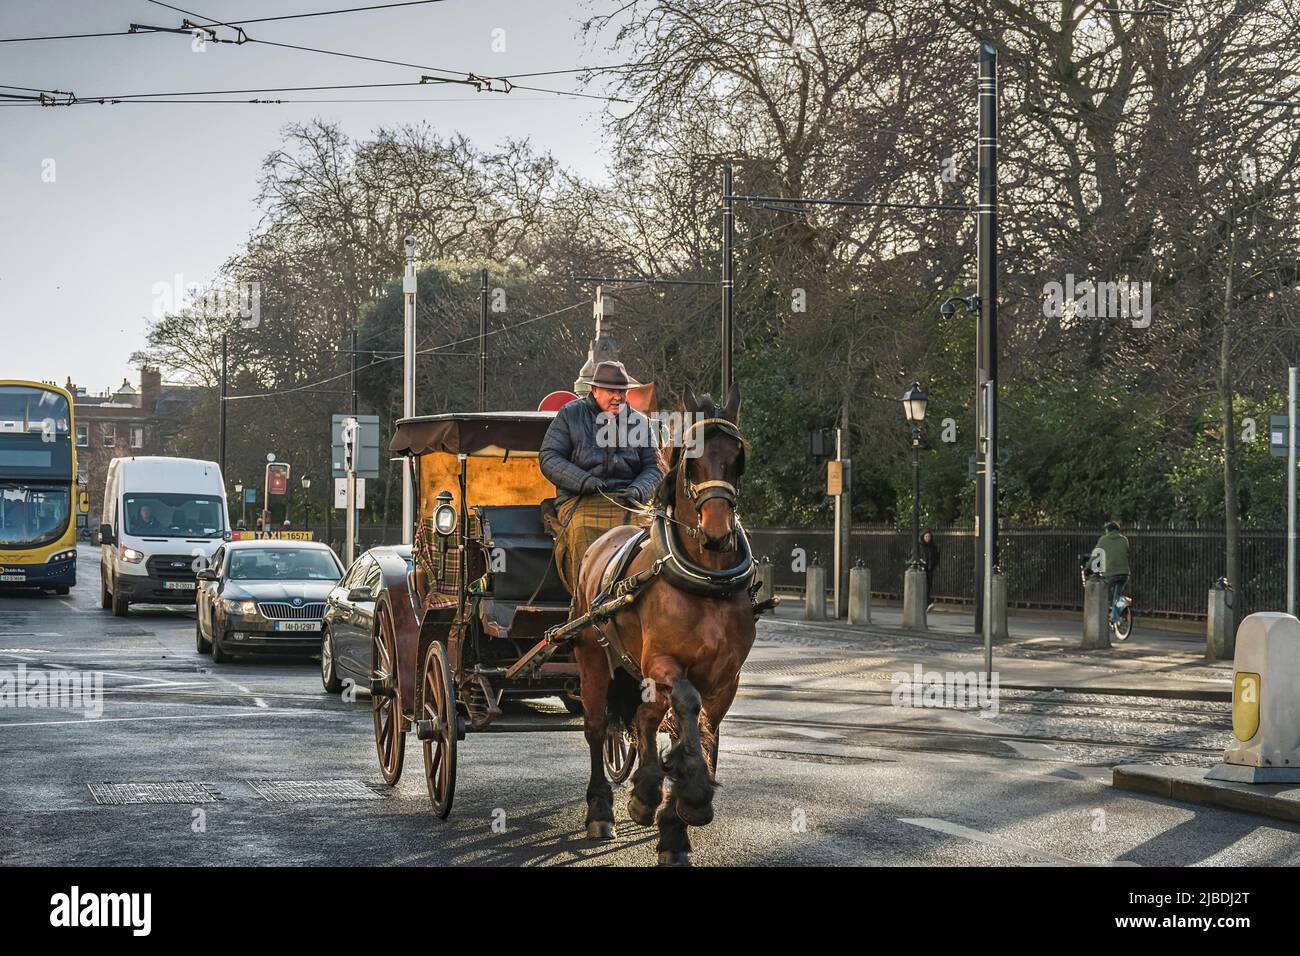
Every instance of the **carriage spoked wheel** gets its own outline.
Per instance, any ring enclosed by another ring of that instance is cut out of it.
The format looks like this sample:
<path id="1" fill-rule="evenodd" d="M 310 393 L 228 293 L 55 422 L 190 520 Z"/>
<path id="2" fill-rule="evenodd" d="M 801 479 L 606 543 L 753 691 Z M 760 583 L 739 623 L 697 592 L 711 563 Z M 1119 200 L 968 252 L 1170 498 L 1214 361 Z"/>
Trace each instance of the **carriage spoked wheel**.
<path id="1" fill-rule="evenodd" d="M 390 786 L 395 786 L 400 778 L 403 766 L 406 738 L 406 731 L 403 722 L 397 676 L 396 653 L 393 624 L 388 610 L 385 606 L 379 613 L 379 624 L 372 639 L 373 657 L 371 681 L 373 721 L 377 752 L 383 781 Z"/>
<path id="2" fill-rule="evenodd" d="M 435 640 L 428 646 L 422 666 L 422 690 L 420 702 L 420 719 L 417 725 L 418 736 L 422 739 L 424 772 L 429 796 L 434 812 L 444 820 L 450 815 L 454 796 L 457 766 L 457 743 L 461 735 L 454 685 L 445 646 Z"/>
<path id="3" fill-rule="evenodd" d="M 603 760 L 605 771 L 612 784 L 616 786 L 626 781 L 635 767 L 637 756 L 635 741 L 631 733 L 621 721 L 610 721 L 607 727 L 605 744 L 603 750 Z"/>

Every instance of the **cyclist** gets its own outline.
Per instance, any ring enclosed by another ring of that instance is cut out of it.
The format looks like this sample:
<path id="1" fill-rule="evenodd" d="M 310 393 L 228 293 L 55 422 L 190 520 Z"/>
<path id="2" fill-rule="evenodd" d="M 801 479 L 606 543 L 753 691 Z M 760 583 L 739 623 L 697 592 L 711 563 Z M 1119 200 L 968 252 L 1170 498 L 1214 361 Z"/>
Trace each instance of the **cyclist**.
<path id="1" fill-rule="evenodd" d="M 1104 527 L 1104 532 L 1098 540 L 1093 553 L 1101 552 L 1099 570 L 1108 589 L 1110 604 L 1110 616 L 1113 621 L 1116 617 L 1115 603 L 1122 594 L 1130 574 L 1129 555 L 1129 541 L 1120 532 L 1119 525 L 1111 520 Z"/>

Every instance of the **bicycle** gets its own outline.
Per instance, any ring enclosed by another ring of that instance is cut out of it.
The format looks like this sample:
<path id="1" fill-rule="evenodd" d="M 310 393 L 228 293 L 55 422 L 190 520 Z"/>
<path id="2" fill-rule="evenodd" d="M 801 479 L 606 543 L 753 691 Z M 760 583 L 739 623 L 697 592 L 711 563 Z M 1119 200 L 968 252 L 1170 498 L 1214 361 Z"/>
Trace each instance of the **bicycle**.
<path id="1" fill-rule="evenodd" d="M 1121 593 L 1112 604 L 1108 618 L 1108 624 L 1114 639 L 1120 642 L 1126 641 L 1132 633 L 1134 613 L 1132 600 L 1128 595 Z M 1090 578 L 1103 578 L 1102 574 L 1092 565 L 1092 554 L 1080 554 L 1081 578 L 1082 582 L 1085 586 Z"/>

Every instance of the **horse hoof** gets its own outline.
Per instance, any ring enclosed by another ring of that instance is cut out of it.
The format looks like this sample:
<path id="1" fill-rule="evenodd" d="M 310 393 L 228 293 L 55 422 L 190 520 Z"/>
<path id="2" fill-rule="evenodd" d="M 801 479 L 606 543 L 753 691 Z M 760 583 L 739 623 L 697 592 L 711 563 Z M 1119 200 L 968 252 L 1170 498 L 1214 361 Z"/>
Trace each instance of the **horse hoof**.
<path id="1" fill-rule="evenodd" d="M 668 866 L 687 867 L 691 866 L 689 853 L 682 851 L 660 851 L 658 855 L 658 866 Z"/>
<path id="2" fill-rule="evenodd" d="M 613 824 L 608 821 L 590 821 L 586 827 L 586 834 L 588 839 L 597 840 L 606 840 L 614 838 L 617 835 Z"/>
<path id="3" fill-rule="evenodd" d="M 706 826 L 712 822 L 714 815 L 712 802 L 694 805 L 679 801 L 676 805 L 677 816 L 685 823 L 692 826 Z"/>
<path id="4" fill-rule="evenodd" d="M 634 795 L 628 800 L 628 812 L 631 819 L 640 826 L 651 826 L 654 821 L 655 808 L 648 805 Z"/>

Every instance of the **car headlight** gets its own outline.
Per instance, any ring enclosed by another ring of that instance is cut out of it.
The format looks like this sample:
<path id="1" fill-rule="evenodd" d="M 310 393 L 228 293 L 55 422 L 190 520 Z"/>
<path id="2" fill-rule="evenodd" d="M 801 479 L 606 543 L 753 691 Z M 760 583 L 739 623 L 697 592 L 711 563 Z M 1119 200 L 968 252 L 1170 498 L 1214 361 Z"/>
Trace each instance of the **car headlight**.
<path id="1" fill-rule="evenodd" d="M 227 611 L 234 614 L 251 615 L 256 613 L 256 602 L 253 600 L 240 600 L 224 599 L 224 604 Z"/>
<path id="2" fill-rule="evenodd" d="M 67 550 L 51 555 L 50 562 L 55 562 L 67 560 L 71 560 L 76 558 L 76 552 L 74 548 L 73 550 Z"/>
<path id="3" fill-rule="evenodd" d="M 143 552 L 129 547 L 122 547 L 119 554 L 121 559 L 126 562 L 135 564 L 141 562 L 145 556 Z"/>

